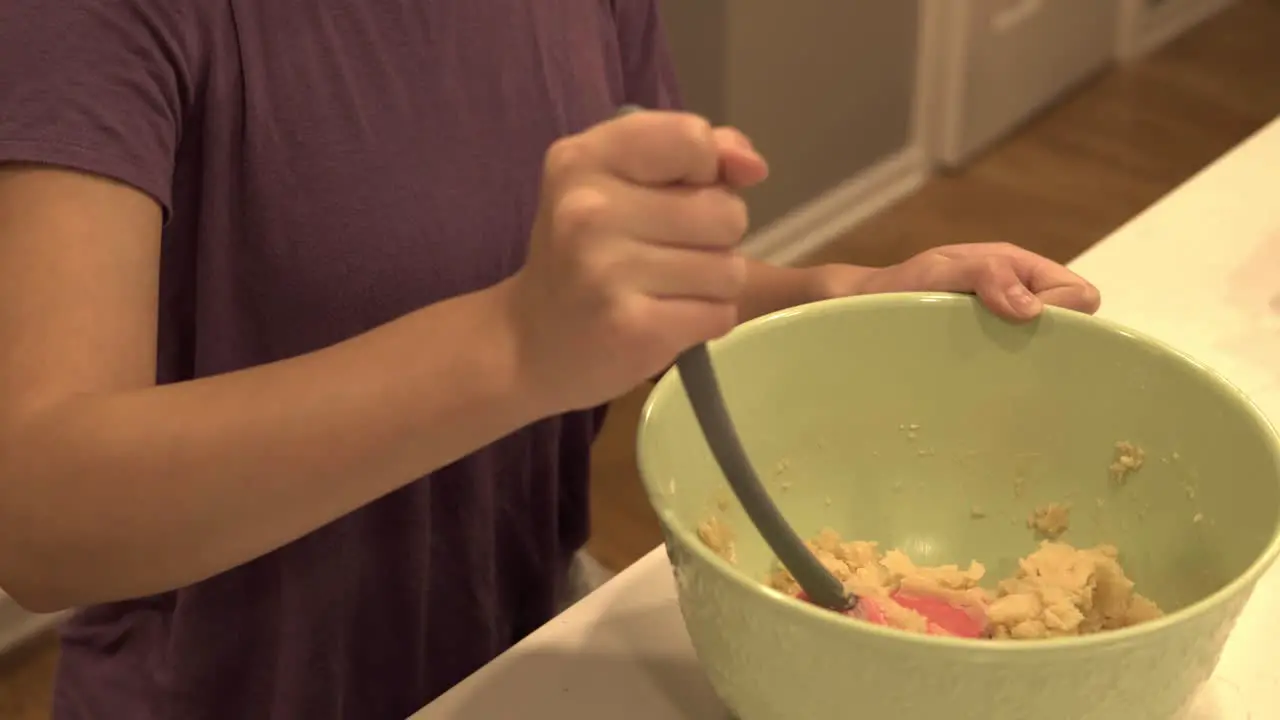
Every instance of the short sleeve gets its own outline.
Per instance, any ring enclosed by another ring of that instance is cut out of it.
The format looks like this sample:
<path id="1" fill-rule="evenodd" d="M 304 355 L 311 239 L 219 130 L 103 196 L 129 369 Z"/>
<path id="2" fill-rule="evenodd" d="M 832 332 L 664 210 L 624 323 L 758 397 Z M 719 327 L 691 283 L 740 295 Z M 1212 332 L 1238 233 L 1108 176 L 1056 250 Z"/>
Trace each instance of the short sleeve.
<path id="1" fill-rule="evenodd" d="M 674 66 L 661 18 L 657 0 L 613 0 L 623 66 L 624 87 L 628 103 L 654 109 L 679 109 L 683 107 Z"/>
<path id="2" fill-rule="evenodd" d="M 182 79 L 186 73 L 182 26 L 174 6 L 189 5 L 175 0 L 0 0 L 0 163 L 29 162 L 62 166 L 118 180 L 143 190 L 170 211 L 172 179 L 183 116 Z"/>

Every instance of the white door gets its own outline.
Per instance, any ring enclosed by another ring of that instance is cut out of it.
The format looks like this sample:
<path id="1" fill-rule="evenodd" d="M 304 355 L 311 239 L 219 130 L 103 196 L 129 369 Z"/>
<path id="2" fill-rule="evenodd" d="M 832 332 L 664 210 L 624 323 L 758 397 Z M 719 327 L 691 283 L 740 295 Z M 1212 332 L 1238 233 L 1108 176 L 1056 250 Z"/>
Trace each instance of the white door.
<path id="1" fill-rule="evenodd" d="M 924 51 L 936 74 L 938 100 L 921 109 L 940 116 L 929 121 L 936 158 L 944 167 L 960 165 L 994 141 L 1001 138 L 1083 80 L 1107 66 L 1114 57 L 1120 6 L 1119 0 L 935 0 L 937 49 Z"/>

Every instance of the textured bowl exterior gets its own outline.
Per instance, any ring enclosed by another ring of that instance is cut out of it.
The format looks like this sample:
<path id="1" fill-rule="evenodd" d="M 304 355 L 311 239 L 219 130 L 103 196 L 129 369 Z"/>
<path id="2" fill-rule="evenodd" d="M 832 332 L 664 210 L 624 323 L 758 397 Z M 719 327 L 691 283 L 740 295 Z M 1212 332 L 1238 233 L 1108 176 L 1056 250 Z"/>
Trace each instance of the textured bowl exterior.
<path id="1" fill-rule="evenodd" d="M 662 525 L 686 628 L 715 689 L 740 720 L 803 720 L 822 718 L 944 718 L 984 720 L 1171 720 L 1179 717 L 1213 673 L 1231 630 L 1259 579 L 1280 554 L 1280 446 L 1274 429 L 1251 403 L 1212 372 L 1153 340 L 1103 321 L 1051 309 L 1037 326 L 1009 326 L 991 318 L 970 298 L 930 293 L 836 301 L 800 308 L 746 326 L 711 348 L 725 393 L 744 443 L 789 520 L 806 536 L 832 526 L 848 540 L 875 539 L 929 564 L 983 560 L 993 577 L 1007 577 L 1016 558 L 1035 547 L 1024 520 L 1039 503 L 1070 497 L 1079 502 L 1067 540 L 1078 546 L 1115 542 L 1139 588 L 1177 611 L 1160 620 L 1123 631 L 1057 641 L 977 643 L 910 635 L 856 622 L 782 596 L 759 583 L 773 560 L 731 496 L 699 433 L 675 371 L 660 381 L 644 411 L 638 444 L 641 475 Z M 1149 448 L 1147 468 L 1122 488 L 1106 475 L 1112 444 L 1131 437 Z M 698 539 L 698 524 L 710 516 L 723 520 L 736 534 L 736 563 L 725 562 Z M 1013 475 L 1027 478 L 1025 497 L 1010 490 Z M 986 520 L 971 518 L 970 505 L 990 511 Z"/>
<path id="2" fill-rule="evenodd" d="M 967 649 L 926 647 L 896 638 L 875 637 L 851 627 L 833 628 L 831 622 L 800 611 L 795 602 L 753 591 L 671 533 L 666 544 L 677 584 L 680 607 L 696 653 L 716 691 L 739 720 L 798 720 L 802 718 L 947 718 L 951 720 L 1167 720 L 1176 719 L 1213 672 L 1227 638 L 1253 587 L 1240 587 L 1205 614 L 1150 636 L 1116 644 L 1067 649 L 1009 647 L 1010 651 L 977 656 Z"/>

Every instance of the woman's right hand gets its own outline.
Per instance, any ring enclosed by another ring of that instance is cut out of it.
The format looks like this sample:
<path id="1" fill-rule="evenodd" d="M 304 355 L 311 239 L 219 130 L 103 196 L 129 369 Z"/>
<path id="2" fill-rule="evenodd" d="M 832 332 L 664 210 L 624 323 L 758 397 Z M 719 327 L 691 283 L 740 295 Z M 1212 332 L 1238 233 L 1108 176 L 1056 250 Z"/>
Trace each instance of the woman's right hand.
<path id="1" fill-rule="evenodd" d="M 555 412 L 584 408 L 606 402 L 662 371 L 685 349 L 728 332 L 737 322 L 737 309 L 747 274 L 745 260 L 736 250 L 748 227 L 746 206 L 734 190 L 759 183 L 767 174 L 766 164 L 740 133 L 729 128 L 715 128 L 695 115 L 647 110 L 617 118 L 556 142 L 546 154 L 541 201 L 525 266 L 509 283 L 510 314 L 516 335 L 521 371 L 528 389 Z"/>

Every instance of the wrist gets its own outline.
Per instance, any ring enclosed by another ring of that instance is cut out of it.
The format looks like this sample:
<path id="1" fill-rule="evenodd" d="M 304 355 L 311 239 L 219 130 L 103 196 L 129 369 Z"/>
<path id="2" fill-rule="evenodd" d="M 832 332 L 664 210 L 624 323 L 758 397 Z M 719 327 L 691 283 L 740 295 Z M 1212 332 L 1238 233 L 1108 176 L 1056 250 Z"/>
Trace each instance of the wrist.
<path id="1" fill-rule="evenodd" d="M 528 341 L 522 328 L 525 324 L 521 320 L 521 300 L 519 296 L 517 279 L 513 276 L 477 294 L 483 298 L 484 308 L 482 315 L 485 319 L 483 326 L 489 336 L 487 346 L 493 349 L 483 358 L 488 376 L 493 378 L 494 386 L 512 408 L 527 424 L 561 412 L 550 392 L 538 379 L 529 361 Z"/>
<path id="2" fill-rule="evenodd" d="M 811 301 L 817 301 L 866 294 L 868 281 L 878 268 L 875 268 L 846 264 L 827 264 L 812 267 L 811 291 L 814 296 Z"/>

